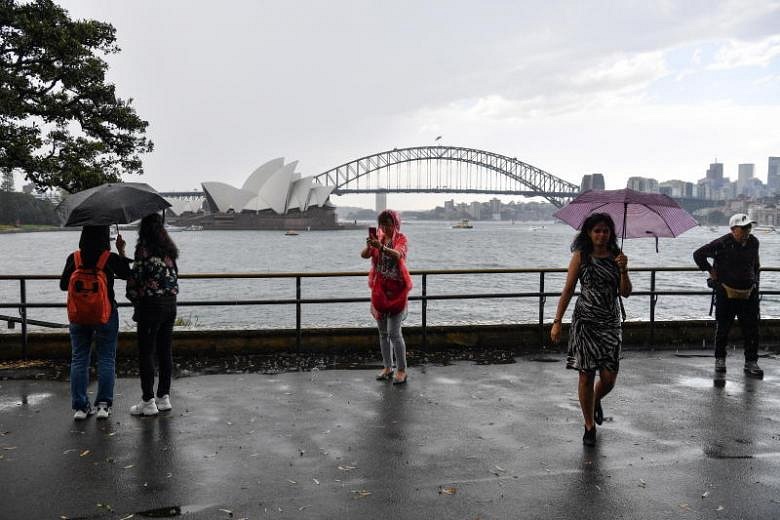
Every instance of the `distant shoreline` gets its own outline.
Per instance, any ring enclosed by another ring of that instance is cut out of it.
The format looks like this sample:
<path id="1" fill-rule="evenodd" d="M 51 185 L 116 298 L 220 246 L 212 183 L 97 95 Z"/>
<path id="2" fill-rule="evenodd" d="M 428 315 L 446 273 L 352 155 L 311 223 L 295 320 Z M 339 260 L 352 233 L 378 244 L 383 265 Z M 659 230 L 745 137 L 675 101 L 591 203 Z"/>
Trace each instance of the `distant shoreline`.
<path id="1" fill-rule="evenodd" d="M 4 225 L 0 224 L 0 234 L 32 233 L 35 232 L 65 231 L 77 230 L 74 228 L 69 229 L 58 226 L 38 225 L 24 225 L 20 226 Z"/>

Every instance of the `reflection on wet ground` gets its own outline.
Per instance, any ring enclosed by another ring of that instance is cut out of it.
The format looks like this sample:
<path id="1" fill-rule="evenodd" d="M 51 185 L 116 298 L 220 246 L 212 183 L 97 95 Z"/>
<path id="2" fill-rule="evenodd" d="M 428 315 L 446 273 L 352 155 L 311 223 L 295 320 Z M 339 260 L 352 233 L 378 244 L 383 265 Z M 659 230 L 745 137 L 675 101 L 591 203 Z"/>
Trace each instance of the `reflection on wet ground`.
<path id="1" fill-rule="evenodd" d="M 270 374 L 328 369 L 343 370 L 381 369 L 382 365 L 377 352 L 350 352 L 333 355 L 324 355 L 320 353 L 284 353 L 274 354 L 232 355 L 221 357 L 184 357 L 178 356 L 174 358 L 175 370 L 174 377 L 186 377 L 202 375 L 259 373 Z M 408 365 L 413 366 L 423 366 L 427 364 L 448 365 L 458 361 L 470 361 L 480 365 L 511 364 L 516 362 L 517 353 L 510 350 L 500 349 L 452 349 L 432 352 L 425 352 L 413 350 L 408 351 Z M 67 380 L 69 373 L 69 362 L 65 360 L 37 360 L 21 366 L 0 367 L 0 379 L 38 379 Z M 138 377 L 137 359 L 121 358 L 117 360 L 117 373 L 119 377 Z M 541 356 L 531 356 L 532 361 L 556 362 L 561 359 L 555 355 Z M 90 377 L 95 378 L 94 359 Z"/>
<path id="2" fill-rule="evenodd" d="M 417 364 L 410 369 L 410 383 L 402 388 L 374 380 L 374 366 L 294 372 L 225 374 L 178 378 L 173 384 L 173 411 L 156 417 L 131 418 L 128 407 L 139 399 L 139 382 L 133 378 L 118 379 L 113 417 L 107 421 L 72 422 L 67 383 L 59 381 L 0 381 L 0 402 L 8 404 L 0 414 L 0 518 L 72 518 L 109 519 L 186 517 L 194 519 L 283 518 L 679 518 L 778 518 L 780 479 L 776 470 L 780 451 L 780 363 L 774 358 L 762 359 L 766 380 L 747 380 L 739 370 L 725 374 L 726 388 L 713 388 L 712 359 L 671 353 L 626 352 L 615 391 L 603 403 L 608 420 L 598 429 L 598 445 L 592 449 L 582 447 L 582 421 L 576 396 L 576 375 L 559 364 L 520 356 L 513 364 L 490 365 L 450 360 L 445 364 Z"/>

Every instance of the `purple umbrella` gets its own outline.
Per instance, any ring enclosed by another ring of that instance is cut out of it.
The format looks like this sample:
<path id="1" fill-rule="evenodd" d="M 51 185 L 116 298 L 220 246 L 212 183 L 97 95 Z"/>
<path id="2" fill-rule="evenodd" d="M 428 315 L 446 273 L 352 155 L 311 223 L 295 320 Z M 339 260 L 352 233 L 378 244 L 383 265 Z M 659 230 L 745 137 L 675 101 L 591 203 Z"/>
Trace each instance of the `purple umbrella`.
<path id="1" fill-rule="evenodd" d="M 626 188 L 619 190 L 587 191 L 579 195 L 566 206 L 555 212 L 554 216 L 579 230 L 585 220 L 591 213 L 608 213 L 615 222 L 616 231 L 621 237 L 621 248 L 623 238 L 662 237 L 676 237 L 698 224 L 689 213 L 684 210 L 670 197 L 664 194 L 640 192 Z"/>

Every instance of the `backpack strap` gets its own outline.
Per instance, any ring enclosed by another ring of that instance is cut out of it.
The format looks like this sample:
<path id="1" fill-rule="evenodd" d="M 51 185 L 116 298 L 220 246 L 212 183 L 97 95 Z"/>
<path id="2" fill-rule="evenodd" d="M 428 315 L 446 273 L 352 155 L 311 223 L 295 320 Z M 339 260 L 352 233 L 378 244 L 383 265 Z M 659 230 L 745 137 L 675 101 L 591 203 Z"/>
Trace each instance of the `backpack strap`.
<path id="1" fill-rule="evenodd" d="M 111 254 L 112 253 L 108 250 L 102 252 L 97 262 L 96 267 L 97 269 L 101 270 L 105 270 L 106 265 Z"/>
<path id="2" fill-rule="evenodd" d="M 73 254 L 74 266 L 74 270 L 76 270 L 80 268 L 82 264 L 81 254 L 80 250 L 76 250 Z"/>

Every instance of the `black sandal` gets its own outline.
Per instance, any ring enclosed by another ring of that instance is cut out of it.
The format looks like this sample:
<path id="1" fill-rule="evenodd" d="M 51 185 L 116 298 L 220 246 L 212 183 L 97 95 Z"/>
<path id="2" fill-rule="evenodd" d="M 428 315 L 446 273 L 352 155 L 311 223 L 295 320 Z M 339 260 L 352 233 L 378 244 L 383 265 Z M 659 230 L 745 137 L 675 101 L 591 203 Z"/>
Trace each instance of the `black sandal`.
<path id="1" fill-rule="evenodd" d="M 598 402 L 595 407 L 594 414 L 594 422 L 598 425 L 602 425 L 604 419 L 603 410 L 601 406 L 600 402 Z"/>
<path id="2" fill-rule="evenodd" d="M 403 380 L 397 379 L 399 378 L 393 378 L 393 385 L 402 385 L 407 383 L 408 378 L 408 374 L 406 374 Z"/>
<path id="3" fill-rule="evenodd" d="M 380 374 L 376 376 L 376 380 L 379 381 L 388 381 L 392 379 L 393 377 L 393 371 L 389 371 L 389 372 L 380 373 Z"/>

